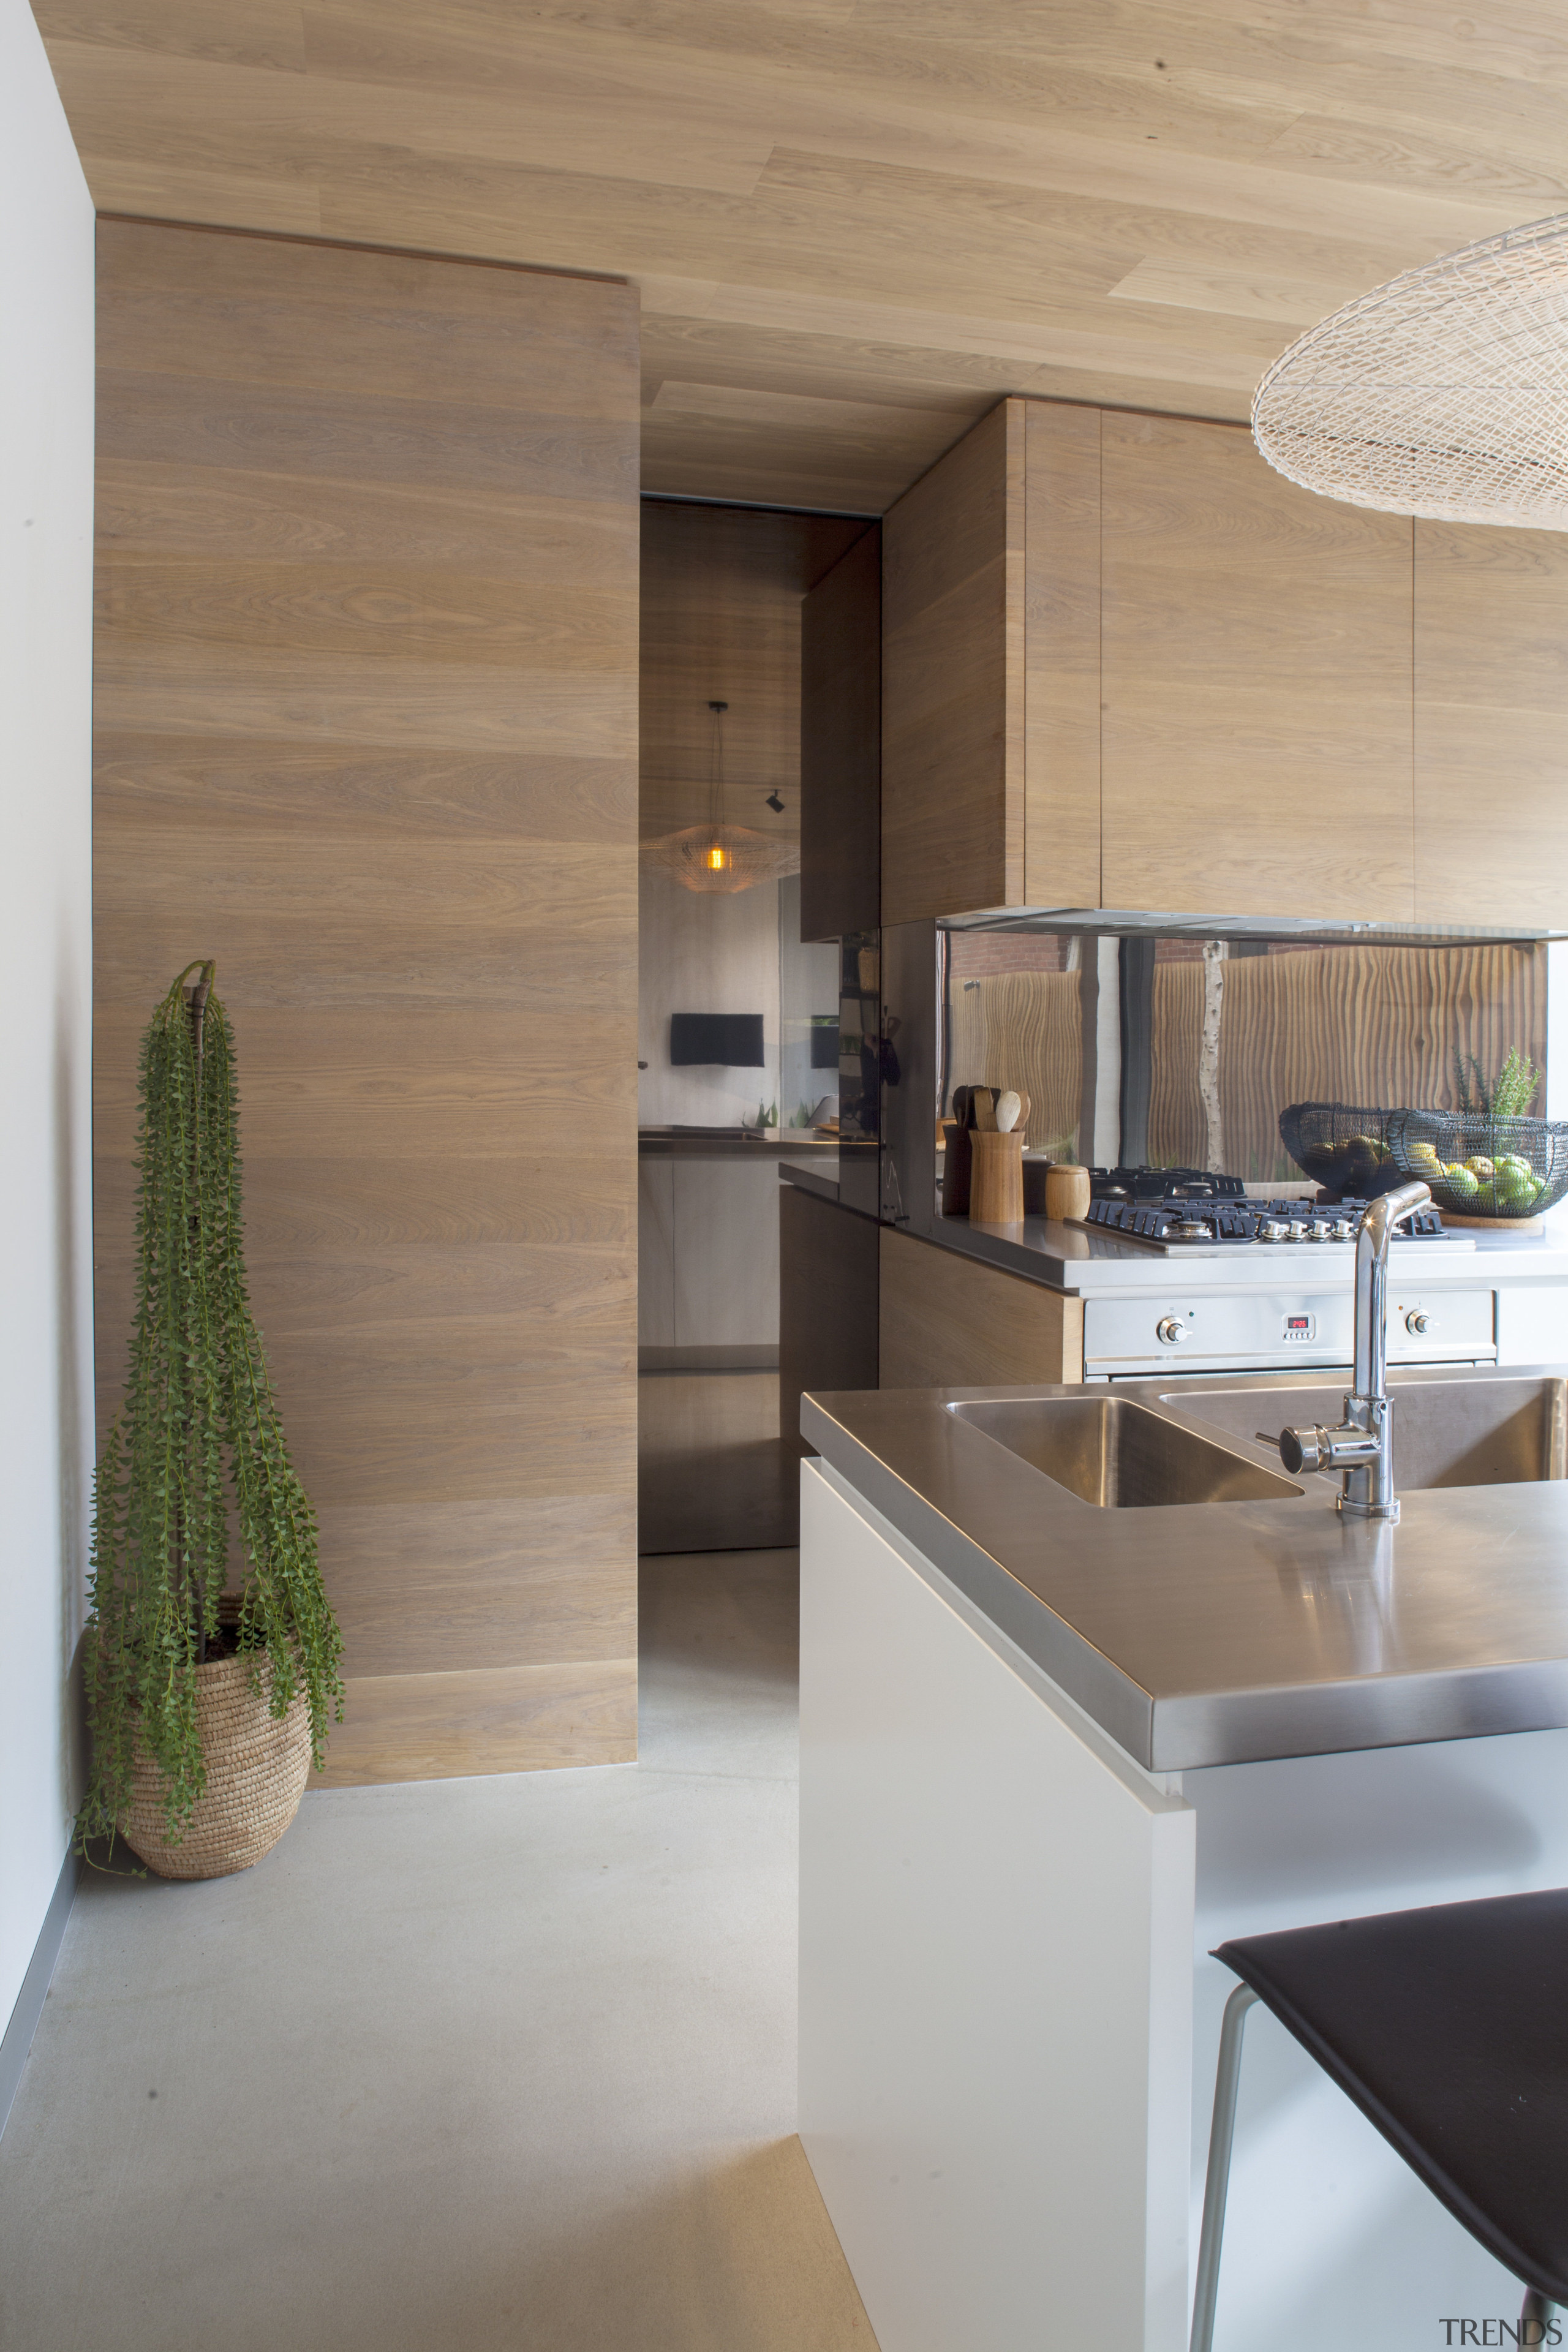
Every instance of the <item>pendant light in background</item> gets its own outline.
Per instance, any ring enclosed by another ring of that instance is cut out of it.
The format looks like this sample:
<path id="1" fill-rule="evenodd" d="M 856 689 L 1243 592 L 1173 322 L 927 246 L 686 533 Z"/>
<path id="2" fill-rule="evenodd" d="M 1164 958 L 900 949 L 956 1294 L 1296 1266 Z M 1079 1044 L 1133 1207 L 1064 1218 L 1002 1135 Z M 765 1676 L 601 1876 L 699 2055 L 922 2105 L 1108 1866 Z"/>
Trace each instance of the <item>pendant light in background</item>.
<path id="1" fill-rule="evenodd" d="M 1276 470 L 1308 489 L 1360 506 L 1429 519 L 1568 530 L 1568 213 L 1493 236 L 1394 278 L 1330 316 L 1296 341 L 1266 373 L 1253 399 L 1252 424 L 1257 447 Z"/>
<path id="2" fill-rule="evenodd" d="M 683 828 L 646 845 L 642 853 L 645 863 L 696 892 L 737 893 L 799 870 L 799 840 L 724 822 L 722 719 L 729 707 L 725 701 L 710 701 L 708 708 L 714 717 L 709 784 L 709 811 L 706 824 Z"/>

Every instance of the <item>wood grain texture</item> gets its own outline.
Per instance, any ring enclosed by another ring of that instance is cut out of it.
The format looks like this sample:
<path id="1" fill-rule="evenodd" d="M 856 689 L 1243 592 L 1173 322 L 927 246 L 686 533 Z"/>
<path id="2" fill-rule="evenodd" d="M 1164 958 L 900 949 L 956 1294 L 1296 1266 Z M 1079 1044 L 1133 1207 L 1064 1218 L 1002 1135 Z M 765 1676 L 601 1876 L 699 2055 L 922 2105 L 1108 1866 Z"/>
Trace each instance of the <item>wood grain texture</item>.
<path id="1" fill-rule="evenodd" d="M 212 952 L 237 1036 L 251 1285 L 297 1465 L 321 1517 L 323 1570 L 345 1630 L 351 1700 L 325 1777 L 337 1783 L 605 1760 L 635 1752 L 637 320 L 634 296 L 617 285 L 315 245 L 106 221 L 100 234 L 100 464 L 95 812 L 95 1136 L 101 1406 L 112 1411 L 123 1362 L 130 1292 L 135 1045 L 154 998 L 192 955 Z"/>
<path id="2" fill-rule="evenodd" d="M 1025 404 L 1025 904 L 1043 907 L 1098 906 L 1100 898 L 1100 417 L 1099 410 L 1033 401 Z"/>
<path id="3" fill-rule="evenodd" d="M 866 528 L 858 520 L 650 501 L 644 505 L 641 555 L 640 834 L 644 841 L 707 819 L 713 743 L 711 699 L 727 701 L 723 720 L 725 806 L 730 821 L 795 840 L 800 828 L 801 604 L 807 590 Z M 766 805 L 770 791 L 785 802 L 782 814 Z"/>
<path id="4" fill-rule="evenodd" d="M 1273 473 L 1239 427 L 1109 414 L 1102 418 L 1101 903 L 1110 907 L 1271 917 L 1410 920 L 1414 910 L 1411 522 L 1311 496 Z M 1150 820 L 1173 808 L 1197 812 L 1191 824 Z"/>
<path id="5" fill-rule="evenodd" d="M 873 525 L 825 572 L 803 601 L 800 727 L 801 856 L 800 927 L 803 940 L 820 940 L 878 929 L 880 921 L 881 573 L 880 531 Z"/>
<path id="6" fill-rule="evenodd" d="M 1415 523 L 1416 909 L 1420 920 L 1482 925 L 1561 926 L 1568 914 L 1568 543 L 1563 534 L 1422 522 Z"/>
<path id="7" fill-rule="evenodd" d="M 628 11 L 622 0 L 543 0 L 523 11 L 496 0 L 294 6 L 248 0 L 37 0 L 37 13 L 95 199 L 107 209 L 635 276 L 647 318 L 643 387 L 647 480 L 660 489 L 880 511 L 1006 394 L 1241 419 L 1258 376 L 1300 328 L 1395 272 L 1568 201 L 1568 155 L 1561 104 L 1568 44 L 1560 17 L 1516 0 L 1480 17 L 1343 0 L 1173 12 L 1155 0 L 1021 10 L 1016 1 L 668 0 Z"/>
<path id="8" fill-rule="evenodd" d="M 888 513 L 883 532 L 882 916 L 885 925 L 1021 903 L 1024 872 L 1024 403 L 1003 402 Z"/>
<path id="9" fill-rule="evenodd" d="M 879 1384 L 883 1389 L 1080 1381 L 1083 1376 L 1083 1302 L 958 1253 L 883 1227 L 879 1237 Z"/>
<path id="10" fill-rule="evenodd" d="M 1082 1084 L 1082 1011 L 1079 973 L 1022 971 L 982 975 L 955 982 L 952 990 L 948 1091 L 961 1085 L 984 1085 L 997 1090 L 1011 1088 L 1029 1096 L 1029 1116 L 1025 1140 L 1029 1149 L 1062 1153 L 1075 1144 L 1080 1116 Z"/>
<path id="11" fill-rule="evenodd" d="M 635 1761 L 637 1662 L 632 1657 L 478 1670 L 346 1678 L 344 1721 L 334 1731 L 323 1770 L 310 1785 L 330 1788 Z"/>
<path id="12" fill-rule="evenodd" d="M 1461 1055 L 1494 1077 L 1514 1048 L 1542 1067 L 1546 1061 L 1546 961 L 1543 950 L 1480 943 L 1435 950 L 1374 946 L 1309 950 L 1226 961 L 1224 968 L 1218 1081 L 1226 1166 L 1247 1181 L 1300 1177 L 1279 1136 L 1279 1111 L 1294 1101 L 1338 1101 L 1364 1108 L 1456 1107 L 1455 1059 Z M 1207 1136 L 1197 1080 L 1203 993 L 1203 968 L 1195 961 L 1159 963 L 1154 971 L 1152 1076 L 1149 1139 L 1151 1156 L 1168 1164 L 1203 1166 Z"/>

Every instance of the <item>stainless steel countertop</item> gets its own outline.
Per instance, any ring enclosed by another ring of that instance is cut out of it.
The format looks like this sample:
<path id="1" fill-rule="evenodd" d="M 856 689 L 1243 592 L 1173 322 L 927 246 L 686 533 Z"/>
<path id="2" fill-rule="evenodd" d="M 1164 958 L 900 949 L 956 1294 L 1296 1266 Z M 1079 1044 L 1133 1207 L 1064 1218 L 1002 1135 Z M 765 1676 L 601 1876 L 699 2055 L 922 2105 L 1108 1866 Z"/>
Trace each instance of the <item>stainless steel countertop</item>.
<path id="1" fill-rule="evenodd" d="M 1081 1389 L 1046 1387 L 868 1391 L 803 1398 L 801 1432 L 829 1465 L 1147 1769 L 1164 1770 L 1568 1726 L 1568 1480 L 1405 1492 L 1397 1526 L 1353 1525 L 1333 1509 L 1337 1480 L 1307 1477 L 1294 1499 L 1120 1509 L 1091 1506 L 943 1408 L 950 1400 L 1082 1397 Z M 1216 1433 L 1167 1382 L 1149 1381 L 1117 1391 L 1213 1439 Z M 1208 1391 L 1301 1387 L 1311 1374 L 1221 1376 L 1202 1383 Z M 1487 1374 L 1416 1370 L 1392 1378 L 1393 1393 L 1413 1384 Z"/>
<path id="2" fill-rule="evenodd" d="M 1353 1251 L 1350 1246 L 1289 1243 L 1160 1255 L 1104 1234 L 1036 1216 L 1005 1227 L 940 1216 L 923 1238 L 1068 1292 L 1088 1295 L 1164 1291 L 1173 1285 L 1200 1291 L 1301 1286 L 1321 1280 L 1348 1286 L 1353 1272 Z M 1568 1280 L 1568 1248 L 1550 1232 L 1538 1236 L 1468 1231 L 1461 1247 L 1442 1240 L 1402 1239 L 1391 1253 L 1391 1272 L 1407 1266 L 1424 1286 L 1461 1287 Z"/>

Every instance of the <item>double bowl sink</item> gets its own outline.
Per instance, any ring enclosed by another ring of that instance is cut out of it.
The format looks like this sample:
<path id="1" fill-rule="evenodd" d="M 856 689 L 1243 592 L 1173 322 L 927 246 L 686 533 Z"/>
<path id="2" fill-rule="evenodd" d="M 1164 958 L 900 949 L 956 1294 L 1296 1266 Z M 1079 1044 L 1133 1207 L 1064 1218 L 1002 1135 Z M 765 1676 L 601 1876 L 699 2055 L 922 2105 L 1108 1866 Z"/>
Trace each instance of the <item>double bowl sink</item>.
<path id="1" fill-rule="evenodd" d="M 1287 1426 L 1337 1425 L 1348 1384 L 1241 1380 L 1169 1391 L 1152 1385 L 1140 1396 L 1109 1390 L 1047 1398 L 973 1400 L 949 1403 L 946 1410 L 1087 1504 L 1111 1508 L 1280 1501 L 1338 1490 L 1338 1476 L 1297 1480 L 1283 1475 L 1275 1448 L 1256 1434 Z M 1568 1380 L 1551 1374 L 1418 1375 L 1393 1381 L 1394 1492 L 1540 1482 L 1568 1475 Z"/>

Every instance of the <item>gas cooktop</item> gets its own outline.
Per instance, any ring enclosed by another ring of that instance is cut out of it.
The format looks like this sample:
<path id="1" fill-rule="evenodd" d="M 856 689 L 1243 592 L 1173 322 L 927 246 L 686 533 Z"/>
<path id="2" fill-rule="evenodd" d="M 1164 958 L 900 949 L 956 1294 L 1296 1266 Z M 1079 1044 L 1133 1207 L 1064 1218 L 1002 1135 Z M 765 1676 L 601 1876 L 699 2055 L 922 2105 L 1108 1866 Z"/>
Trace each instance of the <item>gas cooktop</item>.
<path id="1" fill-rule="evenodd" d="M 1175 1195 L 1142 1200 L 1110 1196 L 1092 1199 L 1082 1225 L 1128 1242 L 1165 1252 L 1187 1248 L 1301 1244 L 1327 1246 L 1352 1244 L 1365 1202 L 1347 1199 L 1324 1207 L 1297 1199 L 1259 1202 L 1240 1197 L 1239 1180 L 1221 1178 L 1214 1181 L 1236 1189 L 1208 1198 Z M 1417 1211 L 1394 1229 L 1394 1240 L 1458 1240 L 1443 1225 L 1439 1212 L 1430 1206 Z"/>

